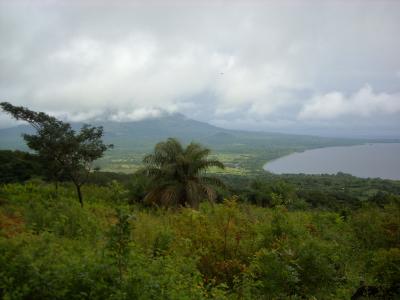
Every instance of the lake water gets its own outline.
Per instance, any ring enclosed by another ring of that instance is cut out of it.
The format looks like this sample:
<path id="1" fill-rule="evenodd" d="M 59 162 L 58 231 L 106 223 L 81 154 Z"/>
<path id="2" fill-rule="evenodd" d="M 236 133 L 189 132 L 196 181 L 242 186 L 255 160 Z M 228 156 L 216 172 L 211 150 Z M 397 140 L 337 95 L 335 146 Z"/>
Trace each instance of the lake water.
<path id="1" fill-rule="evenodd" d="M 335 147 L 331 147 L 309 150 L 299 153 L 294 153 L 267 163 L 263 168 L 267 171 L 278 174 L 296 174 L 300 173 L 309 174 L 335 174 L 339 172 L 347 173 L 359 177 L 369 177 L 373 178 L 378 177 L 385 179 L 391 179 L 400 180 L 400 143 L 382 143 L 378 144 L 370 144 L 351 146 Z"/>

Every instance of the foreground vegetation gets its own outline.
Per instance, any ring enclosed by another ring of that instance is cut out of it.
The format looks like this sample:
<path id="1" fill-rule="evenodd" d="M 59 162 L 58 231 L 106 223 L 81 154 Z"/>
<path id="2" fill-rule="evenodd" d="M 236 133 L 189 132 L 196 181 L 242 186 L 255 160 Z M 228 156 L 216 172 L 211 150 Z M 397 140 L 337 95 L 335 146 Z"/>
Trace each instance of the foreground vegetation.
<path id="1" fill-rule="evenodd" d="M 3 184 L 0 189 L 0 294 L 3 299 L 259 299 L 305 298 L 330 299 L 349 299 L 361 287 L 376 287 L 383 297 L 391 298 L 400 279 L 400 203 L 395 196 L 383 206 L 367 203 L 345 216 L 333 211 L 301 209 L 291 205 L 279 204 L 264 208 L 241 202 L 232 196 L 217 204 L 202 203 L 198 211 L 188 208 L 165 210 L 147 207 L 136 203 L 129 205 L 132 193 L 114 180 L 104 187 L 92 185 L 83 187 L 87 205 L 81 208 L 76 200 L 73 187 L 67 183 L 61 184 L 56 195 L 54 186 L 36 180 L 21 184 Z"/>
<path id="2" fill-rule="evenodd" d="M 395 181 L 363 180 L 342 173 L 335 176 L 243 176 L 223 175 L 218 178 L 207 176 L 206 171 L 211 167 L 225 168 L 222 162 L 209 156 L 210 150 L 196 143 L 183 146 L 176 138 L 158 143 L 152 153 L 144 157 L 142 168 L 134 175 L 97 172 L 94 163 L 111 146 L 102 143 L 103 128 L 84 125 L 78 134 L 70 125 L 45 114 L 0 102 L 1 107 L 16 118 L 31 122 L 37 134 L 23 136 L 27 144 L 35 153 L 0 151 L 0 298 L 5 299 L 286 299 L 359 299 L 364 296 L 377 299 L 391 299 L 400 295 L 400 183 Z M 75 201 L 74 187 L 80 202 Z"/>

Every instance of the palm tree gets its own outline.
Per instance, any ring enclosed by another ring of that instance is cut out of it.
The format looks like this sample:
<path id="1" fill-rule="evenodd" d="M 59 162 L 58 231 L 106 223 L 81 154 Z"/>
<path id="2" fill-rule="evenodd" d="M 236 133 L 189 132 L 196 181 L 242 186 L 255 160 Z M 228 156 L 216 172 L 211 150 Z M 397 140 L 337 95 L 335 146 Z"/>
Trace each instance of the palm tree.
<path id="1" fill-rule="evenodd" d="M 150 191 L 145 197 L 145 202 L 166 206 L 184 206 L 188 205 L 194 208 L 198 208 L 199 202 L 205 199 L 212 201 L 216 199 L 216 193 L 212 186 L 218 186 L 223 187 L 224 185 L 218 178 L 205 176 L 207 169 L 214 166 L 221 168 L 225 167 L 220 161 L 207 158 L 211 151 L 196 143 L 190 143 L 185 149 L 177 139 L 169 138 L 167 141 L 161 142 L 156 145 L 153 153 L 146 156 L 143 160 L 145 166 L 143 170 L 145 175 L 152 179 L 152 186 Z"/>

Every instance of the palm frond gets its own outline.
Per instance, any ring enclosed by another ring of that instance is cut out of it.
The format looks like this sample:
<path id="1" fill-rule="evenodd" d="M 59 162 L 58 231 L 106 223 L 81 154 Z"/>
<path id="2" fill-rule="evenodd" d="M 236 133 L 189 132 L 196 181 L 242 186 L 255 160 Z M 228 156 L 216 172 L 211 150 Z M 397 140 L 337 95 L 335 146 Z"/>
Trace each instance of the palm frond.
<path id="1" fill-rule="evenodd" d="M 213 167 L 217 167 L 223 169 L 225 168 L 224 164 L 217 160 L 199 160 L 201 161 L 197 161 L 192 164 L 192 172 L 194 173 L 198 173 L 206 171 L 210 168 Z"/>
<path id="2" fill-rule="evenodd" d="M 145 171 L 146 176 L 151 177 L 155 179 L 165 177 L 165 172 L 162 172 L 164 171 L 160 169 L 155 167 L 149 167 L 143 170 Z"/>
<path id="3" fill-rule="evenodd" d="M 162 205 L 167 207 L 172 206 L 176 206 L 179 201 L 179 188 L 175 187 L 177 186 L 171 185 L 173 186 L 169 186 L 163 190 L 160 200 L 160 201 Z"/>
<path id="4" fill-rule="evenodd" d="M 147 193 L 143 200 L 145 203 L 153 205 L 159 203 L 158 199 L 160 199 L 162 194 L 163 189 L 161 188 L 156 188 Z"/>
<path id="5" fill-rule="evenodd" d="M 184 205 L 188 204 L 189 205 L 194 208 L 198 208 L 199 204 L 200 201 L 203 193 L 202 192 L 201 187 L 196 181 L 192 180 L 191 180 L 186 183 L 186 188 L 185 186 L 186 192 L 186 197 Z"/>
<path id="6" fill-rule="evenodd" d="M 207 200 L 214 202 L 216 198 L 217 195 L 214 189 L 207 185 L 201 185 L 201 187 L 203 191 L 207 198 Z"/>
<path id="7" fill-rule="evenodd" d="M 226 188 L 226 186 L 223 181 L 218 178 L 214 177 L 202 176 L 200 179 L 201 183 L 203 184 L 210 185 L 222 188 Z"/>
<path id="8" fill-rule="evenodd" d="M 156 145 L 153 153 L 145 156 L 143 160 L 145 167 L 140 172 L 151 178 L 153 182 L 153 186 L 150 192 L 145 196 L 145 201 L 149 203 L 156 203 L 164 206 L 179 205 L 188 205 L 197 208 L 201 200 L 208 199 L 212 201 L 216 198 L 216 193 L 212 186 L 224 187 L 223 182 L 216 178 L 198 176 L 209 168 L 214 167 L 224 168 L 224 166 L 220 161 L 213 159 L 207 159 L 210 150 L 196 143 L 191 143 L 184 149 L 178 140 L 170 138 L 165 141 L 161 142 Z"/>
<path id="9" fill-rule="evenodd" d="M 186 156 L 192 157 L 192 159 L 201 159 L 208 156 L 210 153 L 210 149 L 204 147 L 199 144 L 192 142 L 192 143 L 188 145 L 184 152 Z"/>
<path id="10" fill-rule="evenodd" d="M 148 155 L 147 155 L 143 158 L 143 162 L 148 165 L 151 165 L 156 163 L 156 159 L 155 155 L 151 154 Z"/>

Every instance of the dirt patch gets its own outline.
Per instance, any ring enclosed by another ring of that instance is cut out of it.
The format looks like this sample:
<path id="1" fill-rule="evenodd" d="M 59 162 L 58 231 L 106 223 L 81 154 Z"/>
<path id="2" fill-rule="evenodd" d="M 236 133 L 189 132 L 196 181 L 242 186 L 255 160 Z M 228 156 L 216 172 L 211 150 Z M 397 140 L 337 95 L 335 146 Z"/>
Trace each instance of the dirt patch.
<path id="1" fill-rule="evenodd" d="M 23 219 L 21 215 L 17 213 L 13 214 L 5 214 L 1 212 L 0 213 L 0 235 L 10 238 L 14 236 L 23 232 L 25 227 L 25 225 Z"/>

